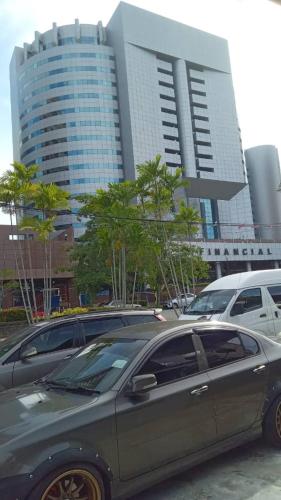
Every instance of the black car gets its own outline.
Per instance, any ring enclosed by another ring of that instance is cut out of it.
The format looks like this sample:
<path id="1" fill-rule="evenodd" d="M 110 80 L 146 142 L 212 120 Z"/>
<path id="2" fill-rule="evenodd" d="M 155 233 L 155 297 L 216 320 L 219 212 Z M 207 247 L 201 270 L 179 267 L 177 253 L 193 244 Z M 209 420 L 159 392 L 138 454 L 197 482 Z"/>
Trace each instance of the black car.
<path id="1" fill-rule="evenodd" d="M 281 448 L 281 345 L 246 329 L 229 324 L 204 322 L 162 322 L 133 326 L 101 336 L 74 356 L 42 382 L 0 393 L 0 500 L 59 500 L 63 499 L 106 500 L 124 499 L 163 479 L 263 434 L 271 444 Z"/>
<path id="2" fill-rule="evenodd" d="M 154 321 L 164 320 L 157 310 L 123 310 L 93 313 L 55 319 L 38 323 L 27 328 L 13 335 L 0 336 L 0 390 L 6 389 L 31 382 L 46 375 L 56 367 L 60 361 L 72 356 L 78 349 L 92 341 L 98 336 L 105 333 L 125 326 Z"/>

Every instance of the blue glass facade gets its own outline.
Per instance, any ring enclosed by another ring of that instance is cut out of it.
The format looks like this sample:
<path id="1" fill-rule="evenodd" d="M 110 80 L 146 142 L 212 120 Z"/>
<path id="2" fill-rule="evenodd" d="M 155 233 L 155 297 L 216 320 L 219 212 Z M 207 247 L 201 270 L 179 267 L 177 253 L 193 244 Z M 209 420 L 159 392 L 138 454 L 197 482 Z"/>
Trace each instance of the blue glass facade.
<path id="1" fill-rule="evenodd" d="M 28 127 L 42 120 L 56 116 L 67 114 L 82 113 L 105 113 L 118 114 L 118 109 L 114 108 L 109 108 L 100 106 L 94 107 L 80 107 L 76 106 L 78 107 L 73 107 L 64 109 L 60 109 L 34 117 L 34 118 L 26 122 L 21 128 L 22 131 Z"/>
<path id="2" fill-rule="evenodd" d="M 25 102 L 35 96 L 53 89 L 72 86 L 76 87 L 87 85 L 91 85 L 110 87 L 116 87 L 116 82 L 110 80 L 96 79 L 79 79 L 75 80 L 70 80 L 51 83 L 37 89 L 33 90 L 28 94 L 25 94 L 23 98 L 20 101 L 22 105 Z"/>
<path id="3" fill-rule="evenodd" d="M 117 96 L 110 94 L 92 92 L 88 92 L 84 93 L 75 93 L 56 96 L 42 100 L 33 104 L 30 108 L 26 108 L 20 115 L 20 119 L 21 119 L 32 111 L 38 108 L 52 103 L 57 102 L 68 100 L 81 99 L 90 99 L 113 100 L 117 100 Z"/>
<path id="4" fill-rule="evenodd" d="M 218 214 L 217 201 L 208 199 L 200 199 L 201 216 L 203 220 L 203 234 L 204 238 L 212 240 L 219 239 L 220 235 L 219 226 Z"/>
<path id="5" fill-rule="evenodd" d="M 115 128 L 119 128 L 119 123 L 115 122 L 106 121 L 98 120 L 85 120 L 81 121 L 74 121 L 65 123 L 57 124 L 40 129 L 33 132 L 23 138 L 21 142 L 21 145 L 25 144 L 29 139 L 39 136 L 52 131 L 57 130 L 69 128 L 73 128 L 90 127 L 98 127 Z"/>
<path id="6" fill-rule="evenodd" d="M 122 181 L 124 177 L 120 136 L 118 100 L 115 70 L 115 56 L 112 48 L 107 45 L 104 29 L 89 25 L 81 25 L 77 24 L 53 29 L 43 34 L 36 34 L 34 42 L 23 49 L 17 49 L 19 56 L 16 62 L 17 68 L 14 80 L 16 88 L 18 131 L 19 159 L 28 165 L 35 163 L 40 167 L 35 178 L 47 183 L 54 183 L 69 191 L 73 195 L 72 189 L 76 186 L 77 195 L 82 193 L 95 193 L 98 187 Z M 71 201 L 71 210 L 60 213 L 57 223 L 59 229 L 73 224 L 75 234 L 80 233 L 85 224 L 78 223 L 75 214 L 77 210 L 77 201 Z"/>
<path id="7" fill-rule="evenodd" d="M 54 76 L 60 74 L 72 72 L 96 72 L 109 73 L 114 74 L 115 70 L 112 68 L 101 66 L 73 66 L 75 67 L 70 67 L 58 68 L 42 73 L 38 75 L 34 75 L 30 78 L 28 78 L 26 82 L 22 85 L 22 91 L 28 86 L 42 79 L 48 78 L 50 76 Z"/>

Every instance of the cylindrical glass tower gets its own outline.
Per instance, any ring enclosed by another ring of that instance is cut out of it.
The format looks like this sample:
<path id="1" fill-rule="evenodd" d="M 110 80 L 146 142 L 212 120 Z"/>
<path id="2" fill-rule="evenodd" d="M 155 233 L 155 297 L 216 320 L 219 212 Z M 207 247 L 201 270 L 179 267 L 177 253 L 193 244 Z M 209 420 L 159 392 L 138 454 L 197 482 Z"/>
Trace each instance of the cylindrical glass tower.
<path id="1" fill-rule="evenodd" d="M 123 173 L 115 65 L 113 49 L 107 45 L 106 32 L 100 22 L 97 26 L 80 23 L 76 19 L 75 24 L 59 27 L 54 24 L 52 29 L 43 34 L 36 32 L 33 44 L 24 44 L 24 48 L 15 48 L 10 68 L 14 158 L 28 165 L 34 163 L 39 165 L 38 178 L 47 183 L 55 183 L 70 193 L 72 197 L 84 193 L 94 193 L 98 187 L 105 188 L 109 182 L 118 182 L 123 180 Z M 57 221 L 57 229 L 63 229 L 73 224 L 75 237 L 83 234 L 84 228 L 82 223 L 77 222 L 75 214 L 78 210 L 78 203 L 71 199 L 71 209 L 74 215 L 62 214 Z"/>

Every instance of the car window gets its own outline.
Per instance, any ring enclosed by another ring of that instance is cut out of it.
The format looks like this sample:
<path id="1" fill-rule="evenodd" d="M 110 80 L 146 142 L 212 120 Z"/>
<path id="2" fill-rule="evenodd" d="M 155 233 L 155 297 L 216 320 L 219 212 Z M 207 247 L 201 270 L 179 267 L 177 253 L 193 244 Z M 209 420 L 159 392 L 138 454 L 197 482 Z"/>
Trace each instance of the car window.
<path id="1" fill-rule="evenodd" d="M 255 288 L 253 289 L 248 289 L 241 292 L 235 302 L 232 308 L 230 315 L 233 316 L 246 313 L 260 308 L 263 306 L 262 300 L 261 289 L 259 288 Z"/>
<path id="2" fill-rule="evenodd" d="M 199 371 L 196 353 L 193 344 L 192 339 L 190 335 L 186 335 L 177 337 L 167 342 L 156 350 L 144 364 L 138 373 L 139 374 L 154 374 L 156 377 L 158 386 L 182 379 Z"/>
<path id="3" fill-rule="evenodd" d="M 82 321 L 86 345 L 93 340 L 98 336 L 110 331 L 123 327 L 124 325 L 120 317 L 109 317 L 105 318 L 93 318 L 89 320 Z"/>
<path id="4" fill-rule="evenodd" d="M 47 382 L 58 384 L 67 388 L 74 387 L 86 390 L 95 390 L 99 392 L 105 392 L 111 388 L 113 384 L 117 381 L 125 370 L 143 348 L 147 342 L 147 340 L 132 338 L 106 338 L 98 338 L 95 342 L 78 351 L 67 364 L 61 365 L 48 377 Z"/>
<path id="5" fill-rule="evenodd" d="M 213 368 L 228 364 L 245 358 L 246 354 L 240 338 L 237 332 L 228 330 L 212 330 L 208 331 L 202 332 L 199 333 L 206 355 L 209 367 Z"/>
<path id="6" fill-rule="evenodd" d="M 154 322 L 159 321 L 156 316 L 155 316 L 152 314 L 148 315 L 125 315 L 124 318 L 126 321 L 128 325 L 132 325 L 141 323 Z"/>
<path id="7" fill-rule="evenodd" d="M 268 290 L 274 302 L 278 308 L 281 308 L 281 285 L 276 285 L 278 286 L 272 286 L 268 287 Z"/>
<path id="8" fill-rule="evenodd" d="M 45 353 L 58 351 L 75 347 L 76 327 L 76 323 L 66 323 L 43 331 L 36 336 L 31 339 L 28 343 L 24 344 L 24 350 L 35 349 L 37 354 L 41 354 Z"/>
<path id="9" fill-rule="evenodd" d="M 245 352 L 245 354 L 246 356 L 250 356 L 258 354 L 260 351 L 259 345 L 258 344 L 254 338 L 248 335 L 241 332 L 239 332 L 239 335 L 241 339 Z"/>

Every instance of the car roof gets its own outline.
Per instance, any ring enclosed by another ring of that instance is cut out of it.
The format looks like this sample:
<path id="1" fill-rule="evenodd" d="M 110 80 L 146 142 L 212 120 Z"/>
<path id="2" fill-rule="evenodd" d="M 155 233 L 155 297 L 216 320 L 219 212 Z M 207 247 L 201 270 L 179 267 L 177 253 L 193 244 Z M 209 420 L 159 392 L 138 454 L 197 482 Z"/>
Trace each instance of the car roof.
<path id="1" fill-rule="evenodd" d="M 89 319 L 97 317 L 107 316 L 130 315 L 154 315 L 159 313 L 163 310 L 153 309 L 148 310 L 146 309 L 124 309 L 119 308 L 115 309 L 112 309 L 104 311 L 96 311 L 87 313 L 73 314 L 74 315 L 61 316 L 47 320 L 40 321 L 30 326 L 31 327 L 40 327 L 47 326 L 62 322 L 69 321 L 76 319 Z"/>
<path id="2" fill-rule="evenodd" d="M 186 331 L 187 326 L 192 334 L 192 328 L 205 327 L 220 327 L 233 328 L 233 326 L 229 323 L 214 321 L 190 320 L 184 321 L 174 320 L 174 321 L 146 323 L 129 326 L 109 332 L 103 335 L 99 338 L 133 338 L 143 340 L 151 340 L 160 335 L 164 336 L 174 332 L 177 333 L 182 330 Z"/>
<path id="3" fill-rule="evenodd" d="M 257 286 L 281 283 L 281 269 L 272 269 L 270 270 L 266 270 L 252 271 L 240 273 L 233 274 L 220 278 L 216 280 L 206 287 L 203 291 L 207 291 L 227 289 L 241 289 L 246 287 L 250 287 Z"/>

